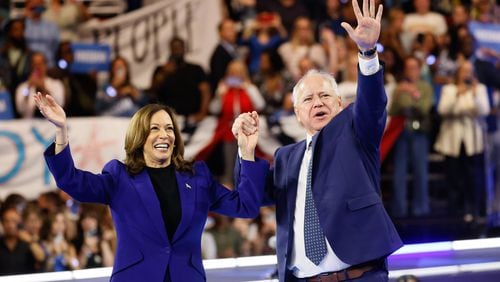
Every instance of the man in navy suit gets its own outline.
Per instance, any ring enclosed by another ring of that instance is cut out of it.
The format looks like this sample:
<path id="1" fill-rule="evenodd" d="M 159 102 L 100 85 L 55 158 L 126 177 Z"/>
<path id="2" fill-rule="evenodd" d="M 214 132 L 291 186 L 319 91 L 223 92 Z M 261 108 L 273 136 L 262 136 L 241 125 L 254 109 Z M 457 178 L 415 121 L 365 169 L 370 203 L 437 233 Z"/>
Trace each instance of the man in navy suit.
<path id="1" fill-rule="evenodd" d="M 364 1 L 362 12 L 356 0 L 353 5 L 358 24 L 355 30 L 348 23 L 341 23 L 360 50 L 359 63 L 357 101 L 343 110 L 335 79 L 331 75 L 315 70 L 309 72 L 298 82 L 293 91 L 294 110 L 298 120 L 307 131 L 306 140 L 277 149 L 274 158 L 274 166 L 268 175 L 267 195 L 263 204 L 276 204 L 278 273 L 280 281 L 364 281 L 388 281 L 386 257 L 402 246 L 402 242 L 382 204 L 380 186 L 380 158 L 379 146 L 385 125 L 387 100 L 383 82 L 383 70 L 379 63 L 375 47 L 379 37 L 382 6 L 376 11 L 374 0 Z M 245 134 L 251 134 L 258 127 L 258 116 L 254 113 L 239 115 L 233 126 L 233 132 L 236 136 L 239 130 Z"/>

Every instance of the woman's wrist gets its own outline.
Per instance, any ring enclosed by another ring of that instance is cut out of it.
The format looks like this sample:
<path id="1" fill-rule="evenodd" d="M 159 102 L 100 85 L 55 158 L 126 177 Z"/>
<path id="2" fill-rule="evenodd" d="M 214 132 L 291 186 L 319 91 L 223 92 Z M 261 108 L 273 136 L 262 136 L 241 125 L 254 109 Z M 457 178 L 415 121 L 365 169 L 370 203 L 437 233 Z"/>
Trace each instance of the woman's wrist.
<path id="1" fill-rule="evenodd" d="M 67 132 L 67 128 L 68 127 L 64 126 L 60 128 L 56 131 L 55 141 L 55 145 L 61 146 L 65 146 L 67 145 L 69 141 Z"/>

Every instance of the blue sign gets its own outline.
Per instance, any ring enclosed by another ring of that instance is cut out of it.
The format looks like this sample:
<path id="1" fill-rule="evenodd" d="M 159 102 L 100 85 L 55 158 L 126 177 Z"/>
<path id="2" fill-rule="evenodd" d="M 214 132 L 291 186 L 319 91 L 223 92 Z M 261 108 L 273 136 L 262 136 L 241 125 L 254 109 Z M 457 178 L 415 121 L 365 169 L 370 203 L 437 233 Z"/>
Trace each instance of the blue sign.
<path id="1" fill-rule="evenodd" d="M 476 40 L 479 46 L 477 47 L 482 47 L 489 48 L 496 51 L 496 52 L 500 52 L 500 24 L 488 23 L 482 23 L 473 21 L 469 23 L 469 28 L 471 32 Z"/>
<path id="2" fill-rule="evenodd" d="M 5 91 L 0 91 L 0 120 L 9 120 L 14 118 L 14 113 L 10 93 Z"/>
<path id="3" fill-rule="evenodd" d="M 107 71 L 109 67 L 111 52 L 109 45 L 97 44 L 73 43 L 72 46 L 74 56 L 74 60 L 71 66 L 71 72 L 76 73 L 88 73 L 94 71 Z"/>

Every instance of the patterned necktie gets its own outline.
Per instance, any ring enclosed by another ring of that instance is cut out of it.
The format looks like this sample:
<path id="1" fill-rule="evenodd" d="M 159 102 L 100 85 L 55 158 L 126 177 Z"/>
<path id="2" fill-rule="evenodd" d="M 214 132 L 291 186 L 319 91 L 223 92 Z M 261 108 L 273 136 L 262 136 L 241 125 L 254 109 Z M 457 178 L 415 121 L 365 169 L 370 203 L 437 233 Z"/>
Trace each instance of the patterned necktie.
<path id="1" fill-rule="evenodd" d="M 311 185 L 312 171 L 312 154 L 311 143 L 309 143 L 308 148 L 309 154 L 311 155 L 308 166 L 306 188 L 305 210 L 304 221 L 304 236 L 306 257 L 317 266 L 320 263 L 327 253 L 327 249 L 325 239 L 320 224 L 312 193 Z"/>

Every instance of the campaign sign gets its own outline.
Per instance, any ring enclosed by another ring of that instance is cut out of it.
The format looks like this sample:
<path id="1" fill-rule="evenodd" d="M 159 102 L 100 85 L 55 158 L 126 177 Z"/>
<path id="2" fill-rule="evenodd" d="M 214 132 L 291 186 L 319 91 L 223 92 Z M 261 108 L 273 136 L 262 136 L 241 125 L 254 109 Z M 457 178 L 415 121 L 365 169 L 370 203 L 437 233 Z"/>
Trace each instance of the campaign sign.
<path id="1" fill-rule="evenodd" d="M 469 23 L 469 28 L 474 37 L 478 43 L 478 47 L 482 47 L 489 48 L 496 51 L 496 52 L 500 52 L 500 24 L 488 23 L 481 23 L 473 21 Z"/>
<path id="2" fill-rule="evenodd" d="M 0 91 L 0 120 L 9 120 L 14 118 L 13 107 L 10 95 L 8 92 L 4 91 Z"/>
<path id="3" fill-rule="evenodd" d="M 107 71 L 109 67 L 111 52 L 109 45 L 97 44 L 73 43 L 72 47 L 74 55 L 74 61 L 71 67 L 71 72 L 76 73 L 88 73 L 92 71 Z"/>

